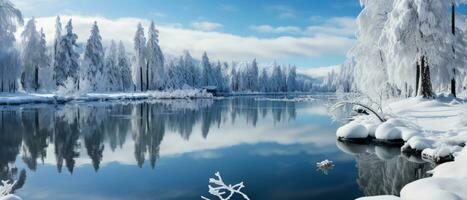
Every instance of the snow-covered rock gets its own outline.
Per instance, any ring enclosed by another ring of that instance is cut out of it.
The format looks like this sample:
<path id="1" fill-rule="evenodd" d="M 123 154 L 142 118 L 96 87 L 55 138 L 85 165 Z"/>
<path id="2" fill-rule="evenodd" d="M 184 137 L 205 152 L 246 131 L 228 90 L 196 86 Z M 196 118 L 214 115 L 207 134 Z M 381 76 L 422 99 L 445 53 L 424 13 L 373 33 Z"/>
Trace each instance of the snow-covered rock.
<path id="1" fill-rule="evenodd" d="M 366 127 L 357 123 L 352 122 L 350 123 L 345 125 L 341 127 L 337 130 L 337 137 L 341 138 L 350 139 L 364 139 L 368 137 L 369 136 L 368 131 Z"/>
<path id="2" fill-rule="evenodd" d="M 381 140 L 395 140 L 400 139 L 402 138 L 402 134 L 401 132 L 395 124 L 391 123 L 389 121 L 380 125 L 376 130 L 375 135 L 376 139 Z"/>

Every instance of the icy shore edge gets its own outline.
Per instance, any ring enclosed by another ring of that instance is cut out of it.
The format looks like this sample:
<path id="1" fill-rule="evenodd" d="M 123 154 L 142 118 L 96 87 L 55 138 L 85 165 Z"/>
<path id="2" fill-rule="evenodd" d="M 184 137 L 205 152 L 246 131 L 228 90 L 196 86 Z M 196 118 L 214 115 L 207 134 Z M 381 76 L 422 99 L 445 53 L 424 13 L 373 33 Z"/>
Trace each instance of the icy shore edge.
<path id="1" fill-rule="evenodd" d="M 388 117 L 385 122 L 378 121 L 374 116 L 368 115 L 362 115 L 357 117 L 351 122 L 339 128 L 336 134 L 337 138 L 341 140 L 356 141 L 401 141 L 403 145 L 400 151 L 415 153 L 421 155 L 423 159 L 428 160 L 433 162 L 437 162 L 444 158 L 451 156 L 454 161 L 441 164 L 431 171 L 432 177 L 421 179 L 405 186 L 401 192 L 401 197 L 391 196 L 385 196 L 363 197 L 358 200 L 393 199 L 416 200 L 416 199 L 437 200 L 453 200 L 464 199 L 467 195 L 467 173 L 465 169 L 467 166 L 467 148 L 464 148 L 467 142 L 467 107 L 465 99 L 452 98 L 440 96 L 436 99 L 428 100 L 420 98 L 411 98 L 397 101 L 388 105 L 384 110 L 385 113 Z"/>
<path id="2" fill-rule="evenodd" d="M 49 104 L 61 104 L 69 102 L 78 101 L 86 102 L 97 101 L 129 100 L 164 99 L 186 99 L 207 98 L 211 98 L 214 96 L 212 94 L 207 92 L 204 90 L 198 90 L 194 89 L 192 90 L 186 90 L 164 91 L 153 91 L 138 93 L 90 93 L 67 95 L 56 94 L 22 93 L 0 93 L 0 105 L 17 105 L 38 103 Z"/>

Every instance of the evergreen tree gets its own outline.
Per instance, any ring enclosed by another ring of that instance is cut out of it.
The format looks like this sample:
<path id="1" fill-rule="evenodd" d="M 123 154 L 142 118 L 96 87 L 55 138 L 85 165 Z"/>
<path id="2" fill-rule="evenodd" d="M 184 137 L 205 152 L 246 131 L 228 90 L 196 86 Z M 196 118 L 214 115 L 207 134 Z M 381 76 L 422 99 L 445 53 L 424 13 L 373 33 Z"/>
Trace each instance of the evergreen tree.
<path id="1" fill-rule="evenodd" d="M 146 89 L 144 88 L 145 82 L 143 78 L 143 70 L 144 72 L 147 66 L 146 61 L 146 39 L 144 33 L 144 29 L 141 23 L 139 23 L 137 27 L 137 30 L 134 39 L 135 61 L 135 63 L 133 69 L 133 79 L 137 90 L 142 91 Z"/>
<path id="2" fill-rule="evenodd" d="M 206 52 L 204 52 L 202 58 L 201 64 L 202 68 L 202 78 L 203 78 L 202 82 L 202 86 L 212 86 L 213 82 L 212 71 L 212 66 L 210 62 Z"/>
<path id="3" fill-rule="evenodd" d="M 72 20 L 70 19 L 65 28 L 66 28 L 67 33 L 62 36 L 58 48 L 58 58 L 55 63 L 54 70 L 55 80 L 57 86 L 62 86 L 66 87 L 64 82 L 69 79 L 75 85 L 75 89 L 79 89 L 78 78 L 79 62 L 78 64 L 79 54 L 75 51 L 75 47 L 78 47 L 76 42 L 78 37 L 73 31 Z"/>
<path id="4" fill-rule="evenodd" d="M 118 64 L 118 58 L 117 47 L 116 43 L 112 39 L 110 47 L 107 54 L 106 61 L 106 65 L 104 71 L 104 78 L 107 80 L 103 82 L 107 83 L 106 84 L 105 90 L 108 91 L 116 91 L 120 90 L 122 84 L 121 80 L 122 82 L 120 71 Z"/>
<path id="5" fill-rule="evenodd" d="M 297 86 L 296 79 L 296 75 L 297 77 L 296 71 L 296 67 L 294 66 L 290 68 L 289 71 L 287 78 L 287 92 L 292 92 L 296 91 L 296 84 Z"/>
<path id="6" fill-rule="evenodd" d="M 149 89 L 155 90 L 162 90 L 164 85 L 164 56 L 159 45 L 159 32 L 156 28 L 154 22 L 151 22 L 148 35 L 147 48 L 147 64 L 149 68 L 149 77 L 146 78 L 149 79 Z"/>
<path id="7" fill-rule="evenodd" d="M 104 51 L 102 43 L 102 38 L 96 21 L 94 23 L 91 30 L 91 34 L 87 42 L 87 43 L 84 55 L 84 62 L 86 67 L 84 76 L 90 84 L 90 89 L 93 91 L 99 91 L 99 84 L 102 83 L 102 80 L 99 80 L 98 77 L 102 77 L 103 73 L 104 65 Z"/>
<path id="8" fill-rule="evenodd" d="M 259 89 L 260 92 L 269 92 L 269 77 L 268 73 L 266 69 L 263 69 L 261 75 L 259 77 L 260 88 Z"/>
<path id="9" fill-rule="evenodd" d="M 120 72 L 122 87 L 121 85 L 121 90 L 124 91 L 130 91 L 133 87 L 132 77 L 132 73 L 130 67 L 130 65 L 123 42 L 120 41 L 118 51 L 118 67 Z"/>
<path id="10" fill-rule="evenodd" d="M 14 33 L 16 32 L 18 23 L 20 26 L 24 23 L 21 11 L 15 8 L 14 4 L 7 0 L 0 0 L 0 82 L 0 92 L 14 92 L 18 89 L 17 81 L 19 78 L 21 71 L 20 56 L 18 52 L 14 47 L 15 39 Z"/>
<path id="11" fill-rule="evenodd" d="M 41 55 L 40 48 L 41 36 L 36 28 L 36 23 L 35 18 L 31 18 L 27 23 L 24 30 L 21 35 L 22 37 L 22 57 L 23 69 L 21 77 L 21 81 L 23 89 L 28 92 L 37 91 L 39 87 L 38 74 L 39 65 L 41 61 Z"/>

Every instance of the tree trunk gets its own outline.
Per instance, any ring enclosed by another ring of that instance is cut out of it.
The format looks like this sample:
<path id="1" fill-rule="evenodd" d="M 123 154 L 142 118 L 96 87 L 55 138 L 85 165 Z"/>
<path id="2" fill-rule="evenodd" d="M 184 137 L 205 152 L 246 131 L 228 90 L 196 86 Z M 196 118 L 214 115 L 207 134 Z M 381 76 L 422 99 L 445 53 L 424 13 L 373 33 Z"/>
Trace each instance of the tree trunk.
<path id="1" fill-rule="evenodd" d="M 140 91 L 143 92 L 143 69 L 144 68 L 140 67 Z"/>
<path id="2" fill-rule="evenodd" d="M 150 90 L 149 89 L 149 62 L 147 63 L 146 72 L 146 91 Z"/>
<path id="3" fill-rule="evenodd" d="M 433 98 L 434 96 L 434 94 L 432 88 L 430 71 L 429 66 L 426 62 L 426 58 L 427 57 L 423 56 L 421 58 L 420 73 L 421 71 L 420 80 L 420 84 L 419 93 L 418 95 L 423 97 L 424 98 Z"/>
<path id="4" fill-rule="evenodd" d="M 415 96 L 419 95 L 418 94 L 420 83 L 420 73 L 421 67 L 418 61 L 416 64 L 416 83 L 415 92 Z"/>
<path id="5" fill-rule="evenodd" d="M 457 97 L 456 90 L 456 81 L 454 77 L 451 81 L 451 94 L 455 97 Z M 455 78 L 456 74 L 456 70 L 454 69 L 453 69 L 453 75 Z"/>
<path id="6" fill-rule="evenodd" d="M 456 74 L 456 70 L 454 67 L 453 72 L 453 76 L 451 80 L 451 93 L 455 98 L 456 96 L 456 79 L 455 81 Z M 455 5 L 453 2 L 452 7 L 452 33 L 455 37 Z M 454 60 L 456 57 L 456 52 L 454 46 L 453 47 L 453 54 Z"/>
<path id="7" fill-rule="evenodd" d="M 36 64 L 35 73 L 35 92 L 37 92 L 39 87 L 39 80 L 37 79 L 39 79 L 38 75 L 39 77 L 38 71 L 38 67 Z"/>

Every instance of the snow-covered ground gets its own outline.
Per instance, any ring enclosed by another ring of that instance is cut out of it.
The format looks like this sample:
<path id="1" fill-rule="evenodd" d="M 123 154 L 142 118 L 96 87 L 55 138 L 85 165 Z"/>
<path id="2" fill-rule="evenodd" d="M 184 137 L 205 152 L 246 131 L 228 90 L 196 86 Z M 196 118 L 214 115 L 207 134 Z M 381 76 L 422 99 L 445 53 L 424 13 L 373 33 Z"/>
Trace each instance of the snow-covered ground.
<path id="1" fill-rule="evenodd" d="M 409 184 L 404 187 L 401 192 L 401 199 L 434 199 L 447 200 L 451 199 L 455 200 L 467 198 L 467 174 L 465 168 L 467 165 L 467 149 L 463 148 L 467 141 L 467 105 L 465 100 L 461 99 L 443 96 L 439 96 L 436 100 L 430 100 L 419 98 L 411 98 L 398 101 L 389 104 L 383 110 L 387 122 L 381 122 L 375 117 L 371 115 L 364 115 L 356 117 L 355 120 L 341 127 L 337 132 L 338 138 L 359 139 L 365 139 L 370 138 L 379 141 L 392 141 L 397 140 L 405 142 L 400 150 L 420 153 L 424 159 L 436 162 L 441 161 L 438 159 L 454 156 L 455 161 L 442 164 L 437 167 L 432 171 L 433 177 L 422 179 Z M 398 199 L 399 197 L 380 196 L 363 199 Z"/>
<path id="2" fill-rule="evenodd" d="M 156 99 L 176 99 L 199 98 L 211 98 L 213 95 L 202 90 L 190 89 L 192 90 L 159 91 L 154 91 L 139 93 L 96 93 L 76 94 L 72 95 L 50 94 L 17 93 L 0 93 L 0 105 L 14 105 L 34 103 L 63 103 L 73 101 L 100 101 L 123 100 L 133 100 Z"/>

